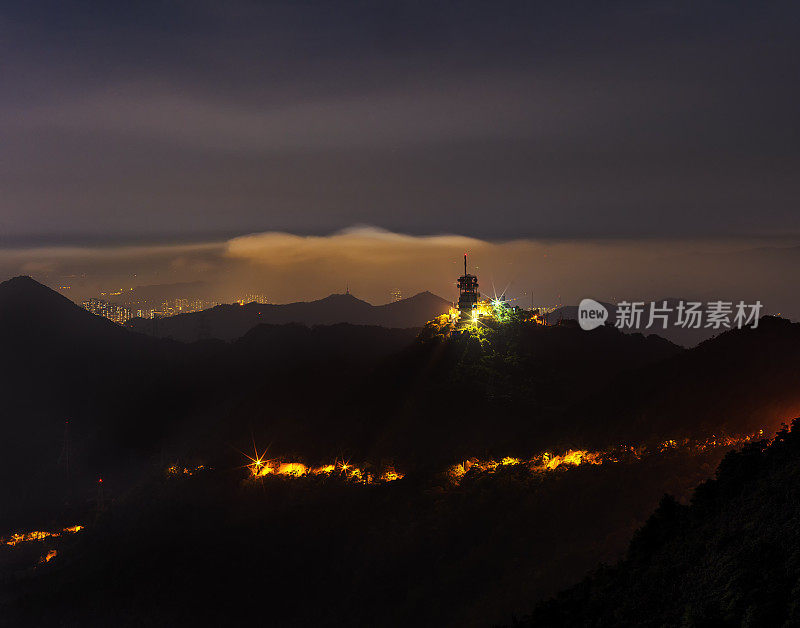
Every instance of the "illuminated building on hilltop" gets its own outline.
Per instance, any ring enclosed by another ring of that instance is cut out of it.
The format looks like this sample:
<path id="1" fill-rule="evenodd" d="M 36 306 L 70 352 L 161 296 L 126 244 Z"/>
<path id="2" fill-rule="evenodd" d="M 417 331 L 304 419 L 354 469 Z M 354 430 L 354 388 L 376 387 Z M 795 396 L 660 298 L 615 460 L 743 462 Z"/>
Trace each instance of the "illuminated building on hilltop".
<path id="1" fill-rule="evenodd" d="M 464 258 L 464 275 L 459 278 L 457 284 L 460 292 L 458 304 L 461 319 L 472 319 L 477 310 L 479 297 L 477 276 L 468 274 L 467 269 L 467 256 L 465 253 Z"/>
<path id="2" fill-rule="evenodd" d="M 390 292 L 390 298 L 391 302 L 398 302 L 402 300 L 403 299 L 402 292 L 400 289 L 395 289 Z"/>

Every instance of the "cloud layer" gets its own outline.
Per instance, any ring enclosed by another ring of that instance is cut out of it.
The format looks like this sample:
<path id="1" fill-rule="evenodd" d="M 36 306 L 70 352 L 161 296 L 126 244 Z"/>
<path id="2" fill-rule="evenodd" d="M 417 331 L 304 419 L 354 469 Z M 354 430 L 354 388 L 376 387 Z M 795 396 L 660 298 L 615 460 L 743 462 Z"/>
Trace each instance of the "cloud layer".
<path id="1" fill-rule="evenodd" d="M 326 236 L 305 236 L 282 232 L 258 233 L 215 242 L 145 246 L 6 249 L 0 253 L 0 276 L 29 274 L 53 287 L 71 286 L 62 292 L 75 300 L 118 289 L 145 285 L 199 282 L 204 297 L 230 301 L 244 293 L 261 292 L 277 303 L 318 298 L 350 288 L 355 295 L 374 303 L 388 302 L 390 290 L 400 289 L 407 297 L 425 289 L 450 299 L 456 298 L 455 281 L 462 271 L 463 253 L 468 252 L 471 271 L 478 274 L 483 294 L 507 293 L 521 304 L 575 304 L 584 296 L 601 300 L 678 298 L 762 300 L 767 310 L 794 317 L 800 314 L 800 301 L 785 279 L 800 262 L 800 245 L 791 241 L 723 240 L 533 240 L 489 241 L 457 235 L 413 236 L 361 225 Z M 175 288 L 177 298 L 183 288 Z"/>

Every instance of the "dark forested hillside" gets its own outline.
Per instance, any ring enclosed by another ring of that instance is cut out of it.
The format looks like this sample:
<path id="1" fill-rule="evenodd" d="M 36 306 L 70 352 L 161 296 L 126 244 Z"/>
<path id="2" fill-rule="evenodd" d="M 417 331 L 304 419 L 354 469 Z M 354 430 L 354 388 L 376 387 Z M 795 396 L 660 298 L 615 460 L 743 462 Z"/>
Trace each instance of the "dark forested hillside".
<path id="1" fill-rule="evenodd" d="M 800 405 L 800 326 L 777 319 L 763 319 L 759 329 L 730 332 L 687 352 L 658 337 L 622 334 L 610 327 L 584 333 L 574 323 L 548 327 L 521 323 L 487 326 L 448 337 L 416 337 L 416 331 L 353 326 L 260 325 L 233 343 L 209 340 L 187 344 L 135 334 L 85 311 L 27 277 L 0 284 L 0 335 L 7 351 L 1 366 L 5 440 L 2 447 L 3 492 L 10 497 L 1 517 L 11 518 L 31 510 L 31 495 L 52 502 L 72 484 L 103 474 L 121 473 L 133 479 L 141 466 L 174 453 L 214 460 L 253 438 L 279 451 L 312 458 L 344 453 L 362 459 L 397 459 L 407 468 L 440 468 L 467 456 L 526 456 L 546 448 L 598 447 L 679 437 L 769 430 Z M 66 474 L 63 443 L 69 419 L 70 478 Z"/>
<path id="2" fill-rule="evenodd" d="M 714 433 L 746 433 L 763 429 L 772 433 L 783 423 L 800 414 L 800 324 L 776 317 L 763 317 L 756 329 L 732 330 L 707 341 L 695 348 L 621 376 L 601 391 L 583 398 L 572 411 L 571 424 L 590 413 L 595 419 L 592 425 L 581 426 L 581 432 L 591 443 L 601 444 L 621 439 L 646 440 L 672 434 L 672 438 Z"/>
<path id="3" fill-rule="evenodd" d="M 736 441 L 717 437 L 775 426 L 798 401 L 798 325 L 764 318 L 758 329 L 730 332 L 687 351 L 660 338 L 621 333 L 612 326 L 585 332 L 572 322 L 547 327 L 518 318 L 491 320 L 447 335 L 434 323 L 423 331 L 352 325 L 257 325 L 238 340 L 183 343 L 132 332 L 88 313 L 28 278 L 0 283 L 0 339 L 6 349 L 1 368 L 0 537 L 19 530 L 86 525 L 80 536 L 0 548 L 0 615 L 27 625 L 84 624 L 101 598 L 104 618 L 137 626 L 159 616 L 175 626 L 207 619 L 202 605 L 185 610 L 191 598 L 235 600 L 225 612 L 245 622 L 264 616 L 256 599 L 264 598 L 275 624 L 329 625 L 429 624 L 484 625 L 530 611 L 537 601 L 575 582 L 600 561 L 615 561 L 665 491 L 684 499 Z M 266 451 L 274 459 L 299 461 L 303 468 L 336 462 L 339 474 L 250 478 L 247 456 Z M 390 467 L 400 472 L 389 483 L 347 481 L 341 470 L 353 461 L 371 473 Z M 572 463 L 542 464 L 572 449 L 581 450 Z M 59 552 L 52 563 L 32 568 L 49 551 Z M 699 439 L 695 444 L 666 440 L 685 437 Z"/>
<path id="4" fill-rule="evenodd" d="M 0 621 L 12 626 L 85 625 L 145 626 L 252 625 L 309 626 L 489 626 L 532 608 L 534 601 L 575 581 L 598 561 L 614 559 L 666 489 L 682 496 L 707 475 L 722 453 L 715 451 L 697 457 L 680 451 L 631 464 L 592 466 L 546 474 L 534 473 L 524 466 L 467 476 L 457 488 L 444 476 L 410 476 L 395 482 L 367 486 L 345 482 L 335 477 L 246 479 L 246 471 L 233 465 L 177 476 L 155 472 L 135 490 L 123 494 L 81 534 L 51 543 L 37 543 L 31 560 L 53 547 L 60 551 L 56 561 L 32 571 L 23 569 L 25 562 L 0 546 L 0 581 L 5 584 L 0 600 Z"/>
<path id="5" fill-rule="evenodd" d="M 507 324 L 452 335 L 446 339 L 434 336 L 386 362 L 371 377 L 364 393 L 350 401 L 350 416 L 371 416 L 366 429 L 371 442 L 378 452 L 400 452 L 411 458 L 426 452 L 431 459 L 443 452 L 451 460 L 481 452 L 491 455 L 525 455 L 533 449 L 579 447 L 599 449 L 617 444 L 755 433 L 774 433 L 783 422 L 800 412 L 800 324 L 773 317 L 763 317 L 758 328 L 731 331 L 686 351 L 656 336 L 627 335 L 607 326 L 585 333 L 572 322 L 551 327 Z M 381 402 L 390 395 L 395 399 L 391 405 Z"/>
<path id="6" fill-rule="evenodd" d="M 0 414 L 4 438 L 0 440 L 0 527 L 58 515 L 68 494 L 71 510 L 81 510 L 98 477 L 108 474 L 132 482 L 146 465 L 169 450 L 201 444 L 205 449 L 221 449 L 217 437 L 249 438 L 254 422 L 248 417 L 239 416 L 232 422 L 227 410 L 236 399 L 257 395 L 261 406 L 286 417 L 318 415 L 310 409 L 325 405 L 325 394 L 303 395 L 309 381 L 315 380 L 318 393 L 334 392 L 358 378 L 376 361 L 414 342 L 416 331 L 342 325 L 310 328 L 302 325 L 261 326 L 237 342 L 205 341 L 188 345 L 134 333 L 78 307 L 65 298 L 29 278 L 21 277 L 0 284 L 0 345 L 4 350 L 0 368 Z"/>
<path id="7" fill-rule="evenodd" d="M 680 348 L 660 338 L 625 335 L 610 327 L 586 333 L 573 323 L 550 327 L 520 323 L 509 323 L 493 327 L 485 326 L 444 337 L 436 336 L 423 340 L 387 362 L 372 374 L 363 393 L 349 402 L 350 415 L 370 417 L 364 431 L 376 453 L 399 453 L 408 460 L 430 459 L 441 463 L 475 455 L 525 455 L 540 448 L 582 445 L 585 437 L 571 433 L 563 419 L 576 401 L 602 389 L 616 378 L 681 353 Z M 588 414 L 582 421 L 594 421 Z"/>
<path id="8" fill-rule="evenodd" d="M 654 514 L 635 535 L 625 559 L 617 566 L 600 568 L 583 582 L 540 606 L 524 624 L 537 627 L 626 626 L 796 626 L 800 618 L 800 420 L 794 420 L 792 431 L 782 430 L 771 445 L 754 444 L 737 453 L 729 453 L 718 468 L 715 478 L 698 486 L 689 506 L 681 505 L 666 495 Z"/>

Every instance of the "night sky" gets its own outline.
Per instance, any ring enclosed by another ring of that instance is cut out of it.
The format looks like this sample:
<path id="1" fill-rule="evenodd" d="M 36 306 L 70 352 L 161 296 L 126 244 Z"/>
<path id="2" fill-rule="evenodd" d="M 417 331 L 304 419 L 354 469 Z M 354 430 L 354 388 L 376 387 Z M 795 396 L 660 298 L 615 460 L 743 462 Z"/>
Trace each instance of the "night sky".
<path id="1" fill-rule="evenodd" d="M 360 224 L 412 236 L 453 234 L 483 241 L 624 239 L 645 244 L 649 239 L 796 238 L 800 230 L 799 193 L 800 4 L 792 2 L 341 2 L 226 2 L 10 2 L 0 7 L 0 245 L 6 248 L 0 269 L 9 274 L 28 270 L 51 283 L 68 270 L 30 247 L 110 247 L 214 243 L 227 250 L 232 239 L 254 233 L 279 232 L 293 236 L 328 236 Z"/>
<path id="2" fill-rule="evenodd" d="M 269 230 L 322 234 L 361 223 L 412 234 L 451 232 L 484 238 L 617 236 L 772 235 L 798 232 L 798 97 L 800 9 L 796 3 L 678 2 L 300 2 L 4 3 L 0 23 L 3 90 L 0 94 L 1 228 L 8 244 L 26 241 L 115 240 L 228 235 Z"/>

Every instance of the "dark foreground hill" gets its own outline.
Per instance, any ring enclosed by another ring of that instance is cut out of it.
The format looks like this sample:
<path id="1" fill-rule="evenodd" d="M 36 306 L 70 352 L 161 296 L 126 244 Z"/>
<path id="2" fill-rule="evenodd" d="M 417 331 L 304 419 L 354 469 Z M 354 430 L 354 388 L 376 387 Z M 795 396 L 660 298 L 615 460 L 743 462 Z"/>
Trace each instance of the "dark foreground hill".
<path id="1" fill-rule="evenodd" d="M 133 483 L 146 466 L 178 454 L 218 462 L 234 448 L 271 443 L 274 451 L 316 460 L 344 454 L 363 460 L 394 459 L 406 469 L 443 467 L 468 457 L 529 456 L 544 449 L 601 448 L 616 444 L 772 429 L 800 406 L 800 325 L 766 318 L 758 329 L 730 332 L 687 352 L 660 338 L 622 334 L 611 327 L 585 332 L 572 323 L 551 327 L 521 324 L 486 327 L 445 338 L 416 339 L 416 331 L 359 326 L 261 325 L 235 342 L 205 341 L 186 344 L 137 334 L 92 315 L 27 277 L 0 284 L 0 341 L 7 350 L 0 366 L 1 424 L 6 437 L 0 444 L 0 496 L 7 505 L 0 513 L 0 522 L 19 521 L 43 503 L 56 504 L 72 491 L 71 508 L 79 507 L 100 475 Z M 66 419 L 69 423 L 68 448 L 65 444 Z"/>
<path id="2" fill-rule="evenodd" d="M 370 417 L 363 432 L 376 453 L 390 451 L 408 458 L 448 456 L 450 461 L 469 455 L 522 456 L 543 448 L 571 448 L 602 449 L 622 443 L 638 444 L 677 439 L 775 432 L 783 422 L 800 413 L 800 324 L 765 316 L 756 329 L 733 330 L 686 351 L 656 336 L 645 337 L 604 327 L 585 333 L 574 322 L 551 327 L 508 324 L 419 343 L 383 364 L 371 376 L 363 393 L 349 400 L 350 417 Z"/>
<path id="3" fill-rule="evenodd" d="M 593 427 L 594 417 L 589 413 L 576 419 L 579 426 L 575 431 L 564 419 L 578 401 L 597 393 L 619 379 L 682 353 L 680 348 L 660 338 L 626 335 L 608 327 L 588 333 L 571 324 L 549 327 L 521 322 L 474 328 L 443 338 L 437 336 L 421 341 L 381 364 L 369 377 L 362 393 L 348 400 L 348 414 L 365 421 L 361 435 L 374 455 L 385 455 L 391 452 L 407 460 L 432 460 L 441 464 L 476 455 L 502 456 L 525 456 L 538 449 L 575 447 L 586 443 L 580 428 Z"/>
<path id="4" fill-rule="evenodd" d="M 458 488 L 437 476 L 409 476 L 395 482 L 367 486 L 342 482 L 335 477 L 246 479 L 247 471 L 233 464 L 175 477 L 156 471 L 136 489 L 119 496 L 103 513 L 89 518 L 87 530 L 71 537 L 0 550 L 0 626 L 206 626 L 251 625 L 324 627 L 425 626 L 481 627 L 511 620 L 512 612 L 529 611 L 535 600 L 552 594 L 580 577 L 599 560 L 613 561 L 666 489 L 682 496 L 719 460 L 719 451 L 697 456 L 676 452 L 632 464 L 592 466 L 547 474 L 532 473 L 524 466 L 465 478 Z M 31 568 L 41 556 L 54 549 L 59 553 L 52 562 Z"/>
<path id="5" fill-rule="evenodd" d="M 66 423 L 69 419 L 76 447 L 72 454 L 70 474 L 80 475 L 88 464 L 86 448 L 100 451 L 107 448 L 98 442 L 107 440 L 101 434 L 118 422 L 135 422 L 147 416 L 151 401 L 162 398 L 167 373 L 174 357 L 170 345 L 128 332 L 108 320 L 90 315 L 67 299 L 27 277 L 18 277 L 0 284 L 0 346 L 3 352 L 0 362 L 0 415 L 2 435 L 0 446 L 0 521 L 7 526 L 10 521 L 36 516 L 42 503 L 60 504 L 68 490 L 67 466 L 69 455 L 64 446 Z"/>
<path id="6" fill-rule="evenodd" d="M 308 328 L 302 325 L 260 326 L 235 343 L 208 341 L 189 345 L 137 334 L 83 310 L 65 298 L 29 278 L 19 277 L 0 284 L 0 345 L 4 350 L 0 366 L 0 504 L 0 528 L 56 515 L 68 502 L 70 511 L 80 511 L 99 476 L 111 476 L 124 483 L 133 482 L 144 467 L 160 457 L 171 444 L 205 443 L 206 449 L 228 447 L 214 440 L 222 433 L 242 438 L 251 434 L 251 417 L 239 417 L 227 431 L 228 407 L 239 398 L 258 395 L 260 407 L 282 416 L 313 416 L 376 361 L 398 351 L 415 340 L 416 331 L 345 325 Z"/>
<path id="7" fill-rule="evenodd" d="M 715 478 L 697 487 L 690 506 L 683 506 L 667 495 L 644 527 L 636 533 L 625 559 L 616 566 L 600 568 L 584 581 L 540 606 L 524 624 L 537 627 L 666 626 L 797 626 L 800 622 L 800 434 L 800 420 L 795 420 L 792 432 L 782 431 L 769 447 L 756 443 L 737 453 L 731 453 L 721 462 Z"/>
<path id="8" fill-rule="evenodd" d="M 781 318 L 767 316 L 760 319 L 757 329 L 732 330 L 705 342 L 693 349 L 627 373 L 599 392 L 582 398 L 571 410 L 568 424 L 579 424 L 582 416 L 592 415 L 594 422 L 581 428 L 581 433 L 594 444 L 623 439 L 641 441 L 673 434 L 672 438 L 725 433 L 730 434 L 754 432 L 761 429 L 772 434 L 781 424 L 800 414 L 800 325 Z"/>
<path id="9" fill-rule="evenodd" d="M 429 292 L 424 292 L 400 301 L 378 306 L 374 306 L 349 294 L 334 294 L 320 300 L 279 305 L 252 303 L 244 305 L 222 305 L 200 312 L 184 314 L 153 320 L 137 318 L 125 323 L 128 328 L 145 334 L 187 342 L 208 338 L 230 340 L 243 336 L 247 331 L 260 324 L 281 324 L 296 323 L 308 325 L 326 325 L 345 323 L 393 328 L 420 328 L 428 321 L 448 311 L 451 303 Z"/>
<path id="10" fill-rule="evenodd" d="M 712 472 L 725 448 L 658 452 L 660 439 L 773 426 L 798 400 L 798 326 L 767 318 L 758 329 L 727 333 L 688 352 L 660 338 L 625 335 L 612 328 L 584 332 L 575 325 L 489 324 L 447 337 L 408 330 L 358 326 L 260 325 L 235 341 L 175 342 L 134 333 L 88 313 L 27 278 L 0 284 L 0 340 L 11 349 L 2 365 L 0 535 L 25 527 L 87 524 L 86 533 L 25 548 L 0 548 L 0 619 L 15 625 L 174 625 L 266 621 L 282 625 L 488 625 L 531 610 L 536 602 L 577 581 L 593 564 L 614 561 L 665 491 L 681 497 Z M 529 457 L 541 451 L 640 443 L 639 436 L 656 442 L 649 457 L 544 474 L 522 465 L 467 476 L 455 486 L 441 475 L 446 467 L 469 458 Z M 254 448 L 315 466 L 338 458 L 376 466 L 391 462 L 407 477 L 386 485 L 343 484 L 333 477 L 247 482 L 246 456 Z M 164 468 L 175 463 L 208 469 L 193 476 L 165 477 Z M 64 418 L 70 418 L 69 473 L 64 458 Z M 51 548 L 60 552 L 53 562 L 31 568 Z"/>

